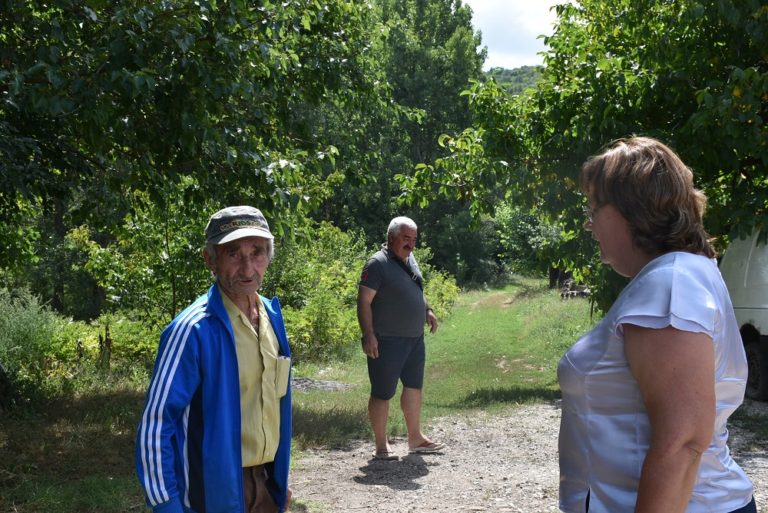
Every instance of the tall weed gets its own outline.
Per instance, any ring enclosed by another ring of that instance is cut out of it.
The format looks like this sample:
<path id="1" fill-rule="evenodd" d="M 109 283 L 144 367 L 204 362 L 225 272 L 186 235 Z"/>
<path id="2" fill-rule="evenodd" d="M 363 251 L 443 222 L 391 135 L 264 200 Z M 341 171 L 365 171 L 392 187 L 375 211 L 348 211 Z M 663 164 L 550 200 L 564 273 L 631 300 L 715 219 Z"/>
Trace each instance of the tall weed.
<path id="1" fill-rule="evenodd" d="M 47 309 L 26 289 L 19 289 L 13 292 L 3 287 L 0 291 L 0 408 L 7 408 L 26 397 L 38 395 L 45 381 L 47 365 L 50 357 L 50 342 L 55 329 L 55 315 Z"/>

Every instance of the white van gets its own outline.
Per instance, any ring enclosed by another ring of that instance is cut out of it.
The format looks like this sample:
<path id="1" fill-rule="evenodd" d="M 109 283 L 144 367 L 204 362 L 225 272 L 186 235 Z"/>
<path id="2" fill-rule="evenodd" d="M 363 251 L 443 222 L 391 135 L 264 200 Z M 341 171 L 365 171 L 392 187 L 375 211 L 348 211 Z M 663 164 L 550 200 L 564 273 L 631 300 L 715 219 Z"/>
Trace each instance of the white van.
<path id="1" fill-rule="evenodd" d="M 750 238 L 733 240 L 723 256 L 719 268 L 728 288 L 740 329 L 748 361 L 749 371 L 746 394 L 750 399 L 768 400 L 768 242 L 759 242 L 759 232 L 755 232 Z"/>

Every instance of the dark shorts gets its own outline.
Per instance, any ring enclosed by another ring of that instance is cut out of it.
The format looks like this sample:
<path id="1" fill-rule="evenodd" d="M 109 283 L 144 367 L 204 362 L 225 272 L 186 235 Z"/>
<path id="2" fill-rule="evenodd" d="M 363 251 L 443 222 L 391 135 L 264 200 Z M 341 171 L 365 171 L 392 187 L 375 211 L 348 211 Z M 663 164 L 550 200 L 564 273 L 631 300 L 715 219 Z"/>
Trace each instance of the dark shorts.
<path id="1" fill-rule="evenodd" d="M 379 356 L 376 360 L 369 357 L 367 361 L 369 378 L 371 385 L 371 395 L 377 399 L 388 400 L 392 398 L 396 392 L 398 380 L 402 382 L 404 387 L 421 389 L 423 385 L 425 358 L 425 350 L 424 339 L 423 335 L 418 337 L 391 337 L 377 336 Z"/>
<path id="2" fill-rule="evenodd" d="M 747 505 L 731 513 L 757 513 L 756 504 L 756 503 L 753 497 L 751 501 L 748 505 Z"/>

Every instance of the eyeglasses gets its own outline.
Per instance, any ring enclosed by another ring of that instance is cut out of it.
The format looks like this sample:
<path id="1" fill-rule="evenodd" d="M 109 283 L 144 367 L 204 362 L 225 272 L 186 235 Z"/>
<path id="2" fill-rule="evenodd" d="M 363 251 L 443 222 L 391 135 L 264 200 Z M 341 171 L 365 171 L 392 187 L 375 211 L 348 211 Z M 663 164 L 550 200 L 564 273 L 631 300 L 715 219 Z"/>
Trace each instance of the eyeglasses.
<path id="1" fill-rule="evenodd" d="M 600 205 L 595 207 L 591 207 L 588 205 L 583 205 L 582 207 L 583 213 L 585 217 L 587 222 L 592 223 L 595 216 L 602 206 Z"/>

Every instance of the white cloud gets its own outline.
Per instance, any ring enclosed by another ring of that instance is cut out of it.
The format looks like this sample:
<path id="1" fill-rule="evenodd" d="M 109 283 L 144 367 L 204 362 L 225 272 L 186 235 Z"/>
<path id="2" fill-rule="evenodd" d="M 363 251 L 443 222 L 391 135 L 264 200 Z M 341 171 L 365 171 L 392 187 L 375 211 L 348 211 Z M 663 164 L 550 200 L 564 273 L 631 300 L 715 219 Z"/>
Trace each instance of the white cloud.
<path id="1" fill-rule="evenodd" d="M 550 7 L 565 1 L 525 0 L 464 0 L 464 4 L 469 5 L 473 12 L 473 23 L 476 30 L 480 30 L 482 34 L 482 44 L 487 47 L 489 53 L 483 68 L 502 67 L 510 69 L 526 65 L 535 65 L 542 64 L 542 57 L 536 54 L 546 49 L 542 39 L 536 39 L 541 35 L 551 35 L 556 17 L 554 9 L 550 11 Z"/>

